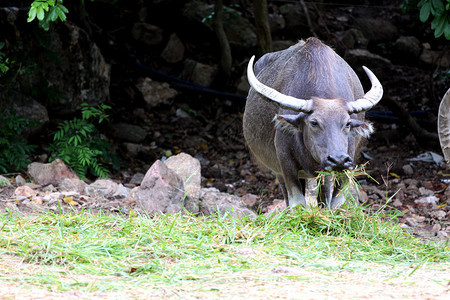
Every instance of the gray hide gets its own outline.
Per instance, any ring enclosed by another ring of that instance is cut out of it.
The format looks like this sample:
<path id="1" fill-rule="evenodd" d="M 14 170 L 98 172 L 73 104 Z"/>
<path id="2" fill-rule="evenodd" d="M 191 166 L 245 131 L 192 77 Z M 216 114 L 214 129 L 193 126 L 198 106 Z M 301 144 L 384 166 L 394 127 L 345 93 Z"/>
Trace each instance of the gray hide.
<path id="1" fill-rule="evenodd" d="M 306 194 L 312 194 L 311 190 L 314 186 L 314 178 L 318 170 L 340 170 L 353 168 L 355 159 L 358 155 L 362 139 L 369 136 L 372 131 L 370 123 L 364 122 L 364 111 L 368 110 L 380 100 L 383 92 L 381 85 L 371 71 L 364 68 L 372 83 L 372 89 L 365 94 L 357 76 L 348 64 L 330 48 L 315 38 L 309 38 L 306 42 L 302 41 L 285 50 L 267 54 L 257 61 L 253 72 L 253 59 L 249 62 L 248 76 L 251 87 L 248 96 L 243 121 L 244 137 L 251 152 L 258 161 L 274 172 L 280 183 L 287 206 L 293 207 L 297 205 L 310 206 L 318 205 L 314 201 L 310 202 L 305 198 L 305 180 L 307 185 Z M 330 209 L 338 207 L 346 200 L 334 186 L 332 178 L 328 177 L 320 195 Z"/>

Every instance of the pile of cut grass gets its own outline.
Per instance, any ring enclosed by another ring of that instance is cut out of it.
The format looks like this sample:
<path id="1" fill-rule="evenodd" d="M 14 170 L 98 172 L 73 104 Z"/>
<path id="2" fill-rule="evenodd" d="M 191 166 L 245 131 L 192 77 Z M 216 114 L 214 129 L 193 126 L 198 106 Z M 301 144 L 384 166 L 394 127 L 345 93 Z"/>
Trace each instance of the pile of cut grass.
<path id="1" fill-rule="evenodd" d="M 450 250 L 447 243 L 426 244 L 408 234 L 401 227 L 378 214 L 368 214 L 360 207 L 349 205 L 344 209 L 335 211 L 314 209 L 299 209 L 270 216 L 259 216 L 254 220 L 247 218 L 238 219 L 227 216 L 218 216 L 199 218 L 186 214 L 158 215 L 152 218 L 148 216 L 123 216 L 95 215 L 84 212 L 59 215 L 52 213 L 34 216 L 22 216 L 12 213 L 0 213 L 0 252 L 22 256 L 25 261 L 50 266 L 61 266 L 72 272 L 105 276 L 112 275 L 121 277 L 125 281 L 108 281 L 96 283 L 95 289 L 102 290 L 119 289 L 125 282 L 139 284 L 143 282 L 175 282 L 185 280 L 199 280 L 249 270 L 267 270 L 281 265 L 302 266 L 322 260 L 373 262 L 379 263 L 420 265 L 426 262 L 450 261 Z M 49 278 L 49 286 L 55 283 Z"/>

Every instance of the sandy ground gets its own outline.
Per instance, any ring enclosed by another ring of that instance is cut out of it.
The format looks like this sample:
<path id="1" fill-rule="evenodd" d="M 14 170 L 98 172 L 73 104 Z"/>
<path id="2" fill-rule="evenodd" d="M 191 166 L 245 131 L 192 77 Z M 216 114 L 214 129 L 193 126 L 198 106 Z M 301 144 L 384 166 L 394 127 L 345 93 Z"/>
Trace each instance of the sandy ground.
<path id="1" fill-rule="evenodd" d="M 350 263 L 325 261 L 302 267 L 279 266 L 275 269 L 262 270 L 252 270 L 196 280 L 188 280 L 160 286 L 150 283 L 138 287 L 125 285 L 121 291 L 89 291 L 96 282 L 107 280 L 121 280 L 120 277 L 110 276 L 106 277 L 76 274 L 64 268 L 44 266 L 22 262 L 21 258 L 3 254 L 0 258 L 0 299 L 150 299 L 241 299 L 245 298 L 254 299 L 442 299 L 450 299 L 450 263 L 425 265 L 414 271 L 414 268 L 399 266 L 395 267 L 376 264 Z M 55 282 L 74 283 L 74 290 L 58 291 L 52 283 L 54 290 L 49 289 L 44 286 L 48 274 L 58 275 Z M 83 287 L 77 289 L 76 284 Z"/>

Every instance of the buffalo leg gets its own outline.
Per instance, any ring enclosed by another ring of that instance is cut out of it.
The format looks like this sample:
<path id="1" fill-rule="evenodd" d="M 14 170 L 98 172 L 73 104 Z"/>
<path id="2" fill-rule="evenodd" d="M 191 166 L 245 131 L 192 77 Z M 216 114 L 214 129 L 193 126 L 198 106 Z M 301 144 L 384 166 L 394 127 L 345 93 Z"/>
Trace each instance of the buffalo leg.
<path id="1" fill-rule="evenodd" d="M 318 204 L 317 199 L 318 186 L 316 180 L 313 178 L 308 178 L 306 179 L 305 180 L 305 197 L 306 207 L 310 208 L 317 207 Z"/>

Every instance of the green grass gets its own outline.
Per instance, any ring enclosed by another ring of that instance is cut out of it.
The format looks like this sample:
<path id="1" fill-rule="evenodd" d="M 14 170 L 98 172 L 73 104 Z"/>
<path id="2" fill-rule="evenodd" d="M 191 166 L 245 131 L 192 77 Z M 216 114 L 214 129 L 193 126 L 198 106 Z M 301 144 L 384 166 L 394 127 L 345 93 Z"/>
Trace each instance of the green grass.
<path id="1" fill-rule="evenodd" d="M 269 270 L 278 266 L 314 266 L 324 260 L 380 263 L 387 264 L 408 264 L 415 266 L 428 262 L 450 262 L 450 253 L 448 243 L 426 243 L 414 238 L 392 221 L 386 221 L 380 213 L 368 215 L 362 208 L 350 205 L 343 210 L 313 210 L 299 209 L 292 212 L 269 216 L 258 216 L 255 220 L 224 217 L 201 218 L 180 214 L 158 216 L 151 218 L 147 216 L 120 216 L 94 215 L 84 212 L 60 215 L 56 214 L 46 214 L 34 216 L 21 216 L 14 213 L 0 213 L 0 253 L 20 255 L 26 261 L 47 266 L 58 266 L 74 273 L 102 276 L 118 276 L 122 280 L 108 280 L 91 283 L 77 283 L 80 287 L 90 290 L 120 290 L 125 284 L 134 286 L 167 284 L 191 280 L 205 280 L 252 270 Z M 58 280 L 58 276 L 50 272 L 32 277 L 27 280 L 61 290 L 74 288 L 73 284 L 65 285 Z M 331 265 L 323 265 L 324 269 L 335 267 Z"/>

